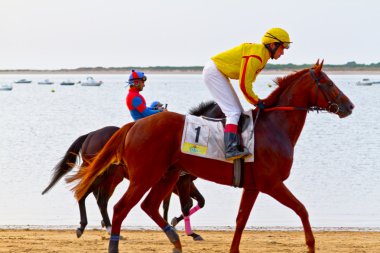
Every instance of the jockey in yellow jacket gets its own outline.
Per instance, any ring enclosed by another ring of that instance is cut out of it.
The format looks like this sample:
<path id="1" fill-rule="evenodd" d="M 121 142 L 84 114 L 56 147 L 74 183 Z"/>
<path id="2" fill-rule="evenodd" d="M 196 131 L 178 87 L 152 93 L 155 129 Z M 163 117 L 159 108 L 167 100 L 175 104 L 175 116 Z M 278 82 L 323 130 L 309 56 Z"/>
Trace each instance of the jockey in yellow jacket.
<path id="1" fill-rule="evenodd" d="M 211 58 L 204 68 L 203 73 L 203 78 L 206 85 L 226 116 L 226 125 L 224 138 L 225 144 L 225 159 L 232 160 L 250 155 L 250 153 L 246 148 L 240 149 L 241 137 L 237 130 L 238 121 L 243 110 L 240 102 L 231 84 L 229 79 L 238 79 L 240 88 L 248 102 L 262 109 L 266 106 L 263 103 L 253 91 L 253 83 L 260 72 L 265 66 L 269 58 L 274 59 L 280 58 L 284 54 L 284 49 L 288 49 L 291 43 L 288 33 L 284 30 L 280 28 L 272 28 L 266 32 L 262 39 L 262 43 L 245 43 L 221 53 Z"/>

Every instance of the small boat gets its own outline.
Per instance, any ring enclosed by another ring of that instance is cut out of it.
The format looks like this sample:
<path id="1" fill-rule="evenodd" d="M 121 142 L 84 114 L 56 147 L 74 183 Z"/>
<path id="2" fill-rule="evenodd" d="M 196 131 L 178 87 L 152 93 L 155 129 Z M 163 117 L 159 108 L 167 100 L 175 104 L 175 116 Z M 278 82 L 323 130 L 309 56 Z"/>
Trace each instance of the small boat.
<path id="1" fill-rule="evenodd" d="M 61 82 L 60 85 L 66 85 L 66 86 L 70 85 L 74 85 L 75 83 L 75 82 L 68 80 Z"/>
<path id="2" fill-rule="evenodd" d="M 50 85 L 54 84 L 54 82 L 49 80 L 50 79 L 45 79 L 45 80 L 38 82 L 38 84 L 45 85 Z"/>
<path id="3" fill-rule="evenodd" d="M 11 84 L 1 84 L 0 86 L 0 90 L 9 91 L 13 89 L 13 85 Z"/>
<path id="4" fill-rule="evenodd" d="M 370 79 L 366 78 L 365 78 L 360 81 L 356 82 L 356 85 L 363 86 L 371 86 L 372 84 L 376 84 L 380 83 L 380 81 L 371 81 Z"/>
<path id="5" fill-rule="evenodd" d="M 24 84 L 29 83 L 30 83 L 33 81 L 25 79 L 21 79 L 17 81 L 14 82 L 17 83 L 26 83 Z"/>
<path id="6" fill-rule="evenodd" d="M 82 86 L 99 86 L 104 82 L 100 81 L 96 81 L 93 77 L 87 77 L 86 81 L 82 82 L 81 83 Z"/>

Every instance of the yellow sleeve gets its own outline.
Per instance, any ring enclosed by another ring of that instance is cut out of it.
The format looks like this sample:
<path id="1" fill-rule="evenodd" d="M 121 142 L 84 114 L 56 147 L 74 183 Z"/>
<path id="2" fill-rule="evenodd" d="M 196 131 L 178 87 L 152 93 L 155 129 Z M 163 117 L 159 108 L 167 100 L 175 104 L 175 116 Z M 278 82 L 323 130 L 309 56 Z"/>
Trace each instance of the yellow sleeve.
<path id="1" fill-rule="evenodd" d="M 244 95 L 248 102 L 254 105 L 258 104 L 259 97 L 254 93 L 253 88 L 253 83 L 256 79 L 257 75 L 261 69 L 260 69 L 262 61 L 261 57 L 260 57 L 256 55 L 251 55 L 247 56 L 243 56 L 241 64 L 241 68 L 239 80 L 239 86 Z"/>

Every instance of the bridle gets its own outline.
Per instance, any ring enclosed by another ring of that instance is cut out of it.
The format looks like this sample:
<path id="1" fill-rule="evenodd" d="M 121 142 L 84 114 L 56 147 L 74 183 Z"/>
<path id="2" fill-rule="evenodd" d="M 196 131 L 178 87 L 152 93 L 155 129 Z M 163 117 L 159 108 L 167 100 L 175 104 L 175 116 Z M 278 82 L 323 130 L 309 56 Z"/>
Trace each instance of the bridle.
<path id="1" fill-rule="evenodd" d="M 320 82 L 320 78 L 315 75 L 315 73 L 314 69 L 310 69 L 309 71 L 313 79 L 315 80 L 317 89 L 315 102 L 314 104 L 316 105 L 317 103 L 319 91 L 323 94 L 328 104 L 327 108 L 319 108 L 316 106 L 313 106 L 320 110 L 324 110 L 331 113 L 335 113 L 337 114 L 340 110 L 340 108 L 338 104 L 331 101 L 336 101 L 341 98 L 343 94 L 338 88 L 339 92 L 338 95 L 334 98 L 332 100 L 327 90 L 328 89 L 334 86 L 333 82 L 323 83 Z M 336 110 L 333 110 L 335 106 Z"/>
<path id="2" fill-rule="evenodd" d="M 331 99 L 331 97 L 327 91 L 328 89 L 334 85 L 333 82 L 323 83 L 320 82 L 320 77 L 317 77 L 317 76 L 314 69 L 309 69 L 309 72 L 315 82 L 316 86 L 316 96 L 315 100 L 314 105 L 310 106 L 306 108 L 302 107 L 284 106 L 280 106 L 261 109 L 262 110 L 267 112 L 268 111 L 282 110 L 291 111 L 297 110 L 306 111 L 318 111 L 316 112 L 325 111 L 331 113 L 336 113 L 336 114 L 341 110 L 338 104 L 331 101 L 337 101 L 342 95 L 342 93 L 339 89 L 339 92 L 337 96 L 333 99 Z M 316 106 L 318 100 L 319 90 L 328 102 L 328 106 L 325 108 L 321 108 L 323 107 Z"/>

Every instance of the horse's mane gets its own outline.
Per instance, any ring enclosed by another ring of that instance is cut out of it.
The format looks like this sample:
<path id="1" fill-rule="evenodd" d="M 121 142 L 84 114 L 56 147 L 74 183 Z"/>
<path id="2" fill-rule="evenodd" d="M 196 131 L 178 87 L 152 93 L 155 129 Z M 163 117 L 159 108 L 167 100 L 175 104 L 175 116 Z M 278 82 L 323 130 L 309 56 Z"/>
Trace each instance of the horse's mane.
<path id="1" fill-rule="evenodd" d="M 295 72 L 283 77 L 279 77 L 274 80 L 274 82 L 278 85 L 276 89 L 265 99 L 264 100 L 265 105 L 269 107 L 273 105 L 277 102 L 280 95 L 286 88 L 301 76 L 306 73 L 310 69 L 304 69 L 299 71 Z"/>
<path id="2" fill-rule="evenodd" d="M 198 116 L 205 115 L 210 109 L 210 108 L 214 107 L 216 103 L 215 102 L 211 100 L 212 101 L 202 102 L 197 106 L 190 108 L 189 113 L 191 115 Z"/>

